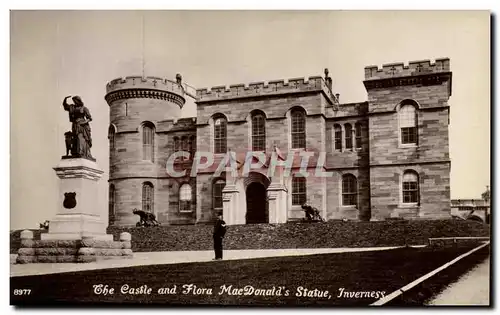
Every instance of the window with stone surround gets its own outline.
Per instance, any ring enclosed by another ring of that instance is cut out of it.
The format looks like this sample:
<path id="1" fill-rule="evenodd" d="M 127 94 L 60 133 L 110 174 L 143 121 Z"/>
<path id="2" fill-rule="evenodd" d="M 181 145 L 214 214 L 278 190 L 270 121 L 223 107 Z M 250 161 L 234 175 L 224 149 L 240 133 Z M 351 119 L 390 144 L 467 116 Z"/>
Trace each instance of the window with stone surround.
<path id="1" fill-rule="evenodd" d="M 355 140 L 357 150 L 362 148 L 362 126 L 360 122 L 356 122 L 355 125 Z"/>
<path id="2" fill-rule="evenodd" d="M 192 210 L 191 206 L 192 202 L 192 190 L 190 185 L 186 183 L 181 186 L 179 190 L 179 211 L 182 212 L 191 212 Z"/>
<path id="3" fill-rule="evenodd" d="M 406 104 L 401 106 L 398 114 L 399 118 L 400 134 L 400 138 L 401 144 L 417 144 L 418 140 L 417 131 L 417 119 L 416 110 L 415 106 L 410 104 Z"/>
<path id="4" fill-rule="evenodd" d="M 345 132 L 345 145 L 346 149 L 351 149 L 353 148 L 352 133 L 352 127 L 350 123 L 346 123 L 344 126 Z"/>
<path id="5" fill-rule="evenodd" d="M 224 179 L 217 179 L 213 184 L 212 190 L 213 202 L 213 208 L 218 211 L 222 210 L 223 208 L 223 196 L 222 192 L 226 184 Z"/>
<path id="6" fill-rule="evenodd" d="M 355 176 L 351 174 L 346 174 L 342 176 L 342 205 L 345 206 L 357 206 L 358 193 L 357 184 L 357 180 Z"/>
<path id="7" fill-rule="evenodd" d="M 113 225 L 115 221 L 115 187 L 112 183 L 110 186 L 109 184 L 109 188 L 108 195 L 109 193 L 108 200 L 108 217 L 109 225 Z"/>
<path id="8" fill-rule="evenodd" d="M 334 149 L 337 151 L 342 151 L 342 129 L 340 125 L 336 124 L 334 126 Z"/>
<path id="9" fill-rule="evenodd" d="M 154 134 L 155 136 L 154 126 L 150 123 L 144 123 L 142 130 L 142 134 L 143 154 L 143 160 L 148 160 L 152 162 L 154 162 Z"/>
<path id="10" fill-rule="evenodd" d="M 252 150 L 255 151 L 265 151 L 266 143 L 266 131 L 265 126 L 266 120 L 264 115 L 260 113 L 258 113 L 252 116 Z"/>
<path id="11" fill-rule="evenodd" d="M 109 145 L 110 151 L 114 151 L 115 149 L 115 129 L 113 125 L 110 125 L 108 129 L 108 135 Z"/>
<path id="12" fill-rule="evenodd" d="M 297 176 L 296 178 L 295 175 L 292 179 L 292 205 L 303 205 L 306 201 L 307 197 L 306 184 L 306 178 Z"/>
<path id="13" fill-rule="evenodd" d="M 227 151 L 227 122 L 225 118 L 223 117 L 219 117 L 214 119 L 214 153 L 226 153 Z"/>
<path id="14" fill-rule="evenodd" d="M 404 171 L 402 182 L 402 199 L 403 204 L 418 204 L 419 200 L 419 177 L 416 172 L 412 170 Z"/>
<path id="15" fill-rule="evenodd" d="M 292 148 L 306 148 L 306 118 L 305 114 L 302 110 L 296 109 L 291 112 L 291 139 Z"/>
<path id="16" fill-rule="evenodd" d="M 142 210 L 146 212 L 150 212 L 153 213 L 154 211 L 154 187 L 152 183 L 150 182 L 144 182 L 142 186 Z"/>

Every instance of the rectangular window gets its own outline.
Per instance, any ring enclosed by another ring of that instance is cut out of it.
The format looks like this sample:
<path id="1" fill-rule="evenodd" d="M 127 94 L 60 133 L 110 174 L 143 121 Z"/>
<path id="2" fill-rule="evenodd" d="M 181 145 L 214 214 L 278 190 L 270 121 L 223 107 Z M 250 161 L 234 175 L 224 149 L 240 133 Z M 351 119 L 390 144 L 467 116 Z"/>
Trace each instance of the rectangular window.
<path id="1" fill-rule="evenodd" d="M 306 201 L 307 197 L 306 192 L 306 178 L 302 177 L 294 177 L 292 181 L 292 205 L 303 205 Z"/>
<path id="2" fill-rule="evenodd" d="M 412 144 L 417 142 L 417 128 L 415 127 L 405 127 L 401 128 L 401 138 L 402 144 Z"/>
<path id="3" fill-rule="evenodd" d="M 346 133 L 346 149 L 352 149 L 352 138 L 351 133 Z"/>
<path id="4" fill-rule="evenodd" d="M 418 203 L 418 183 L 416 182 L 403 182 L 403 203 Z"/>
<path id="5" fill-rule="evenodd" d="M 191 201 L 189 200 L 180 200 L 180 211 L 183 212 L 190 212 L 191 210 Z"/>
<path id="6" fill-rule="evenodd" d="M 357 204 L 357 194 L 355 193 L 344 193 L 343 196 L 343 205 L 346 206 L 356 206 Z"/>
<path id="7" fill-rule="evenodd" d="M 361 126 L 358 122 L 355 126 L 355 135 L 356 139 L 355 140 L 357 149 L 361 149 L 362 147 L 362 133 Z"/>
<path id="8" fill-rule="evenodd" d="M 214 209 L 222 209 L 223 207 L 223 189 L 225 186 L 225 182 L 219 181 L 214 184 L 213 191 L 213 205 Z"/>
<path id="9" fill-rule="evenodd" d="M 348 123 L 344 125 L 345 133 L 345 145 L 346 149 L 352 149 L 353 147 L 353 131 L 351 126 L 352 125 Z"/>
<path id="10" fill-rule="evenodd" d="M 335 133 L 335 150 L 340 151 L 342 150 L 342 131 L 340 130 L 336 130 Z"/>

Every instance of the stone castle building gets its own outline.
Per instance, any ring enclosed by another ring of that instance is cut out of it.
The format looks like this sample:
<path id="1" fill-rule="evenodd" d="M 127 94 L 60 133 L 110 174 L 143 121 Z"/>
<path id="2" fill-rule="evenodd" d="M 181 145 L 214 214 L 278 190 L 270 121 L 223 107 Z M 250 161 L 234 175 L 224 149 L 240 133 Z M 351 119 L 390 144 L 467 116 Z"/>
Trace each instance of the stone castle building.
<path id="1" fill-rule="evenodd" d="M 136 208 L 154 213 L 162 225 L 210 223 L 217 212 L 222 211 L 227 224 L 282 223 L 303 218 L 302 204 L 306 202 L 317 208 L 325 219 L 380 220 L 391 218 L 445 218 L 450 216 L 450 166 L 448 133 L 449 117 L 448 100 L 451 94 L 452 78 L 449 59 L 437 59 L 433 64 L 428 60 L 384 65 L 380 70 L 377 66 L 366 67 L 364 84 L 368 95 L 368 101 L 344 104 L 339 101 L 339 95 L 332 92 L 331 79 L 325 69 L 325 76 L 282 80 L 199 89 L 191 93 L 178 74 L 176 81 L 153 77 L 130 77 L 115 79 L 107 84 L 106 100 L 110 108 L 109 145 L 110 149 L 109 192 L 109 225 L 133 226 L 139 220 L 131 211 Z M 247 176 L 241 175 L 247 151 L 261 152 L 265 158 L 258 169 L 251 169 Z M 213 153 L 213 167 L 200 168 L 192 175 L 193 157 L 199 152 Z M 217 174 L 216 169 L 228 152 L 237 162 L 239 173 L 225 172 Z M 270 177 L 267 171 L 274 154 L 282 162 L 291 162 L 292 169 L 289 177 L 280 166 Z M 197 117 L 179 118 L 187 97 L 195 97 Z M 188 170 L 183 177 L 172 176 L 166 169 L 171 164 L 178 170 Z M 179 157 L 173 162 L 168 158 L 178 151 L 191 152 L 190 157 Z M 330 176 L 317 176 L 311 171 L 319 168 Z M 304 164 L 298 158 L 300 154 L 311 154 Z M 308 176 L 302 176 L 301 168 L 307 170 Z"/>

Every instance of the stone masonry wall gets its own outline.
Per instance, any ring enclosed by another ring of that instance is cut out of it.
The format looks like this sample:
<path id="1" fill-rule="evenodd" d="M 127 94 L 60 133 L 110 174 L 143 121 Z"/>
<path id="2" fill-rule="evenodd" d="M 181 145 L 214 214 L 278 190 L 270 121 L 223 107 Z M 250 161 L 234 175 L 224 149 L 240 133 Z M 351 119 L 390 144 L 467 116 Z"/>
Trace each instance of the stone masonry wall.
<path id="1" fill-rule="evenodd" d="M 145 178 L 127 178 L 125 179 L 114 180 L 109 182 L 115 186 L 115 221 L 114 225 L 119 226 L 134 226 L 139 220 L 139 216 L 132 214 L 133 208 L 142 209 L 142 187 L 145 182 L 150 182 L 154 187 L 154 207 L 153 212 L 157 217 L 158 221 L 162 223 L 166 222 L 168 209 L 169 195 L 169 179 Z"/>
<path id="2" fill-rule="evenodd" d="M 448 128 L 448 108 L 439 108 L 432 110 L 418 110 L 418 146 L 404 146 L 400 145 L 399 134 L 398 116 L 397 112 L 375 115 L 371 115 L 369 119 L 370 162 L 372 165 L 415 162 L 420 161 L 440 161 L 449 159 Z"/>
<path id="3" fill-rule="evenodd" d="M 346 219 L 353 220 L 370 220 L 370 187 L 369 168 L 352 168 L 332 171 L 334 176 L 327 178 L 327 219 L 332 220 Z M 356 177 L 358 185 L 358 206 L 342 206 L 342 175 L 351 174 Z"/>
<path id="4" fill-rule="evenodd" d="M 409 165 L 377 167 L 371 167 L 370 173 L 371 189 L 371 211 L 372 219 L 377 220 L 381 220 L 393 217 L 414 218 L 427 218 L 431 219 L 450 218 L 450 190 L 449 163 L 433 163 L 431 164 Z M 405 207 L 402 202 L 402 175 L 405 170 L 414 170 L 419 174 L 420 198 L 419 205 L 414 207 Z"/>

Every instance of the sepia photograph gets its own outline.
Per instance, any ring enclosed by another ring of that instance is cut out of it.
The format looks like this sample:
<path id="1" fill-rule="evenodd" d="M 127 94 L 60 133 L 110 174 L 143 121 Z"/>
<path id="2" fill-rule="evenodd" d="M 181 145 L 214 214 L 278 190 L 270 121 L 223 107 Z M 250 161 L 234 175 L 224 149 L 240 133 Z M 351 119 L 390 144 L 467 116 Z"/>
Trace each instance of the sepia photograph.
<path id="1" fill-rule="evenodd" d="M 491 49 L 492 15 L 491 11 L 414 10 L 11 10 L 9 14 L 10 98 L 10 289 L 10 306 L 139 306 L 348 307 L 492 306 L 491 225 Z"/>

